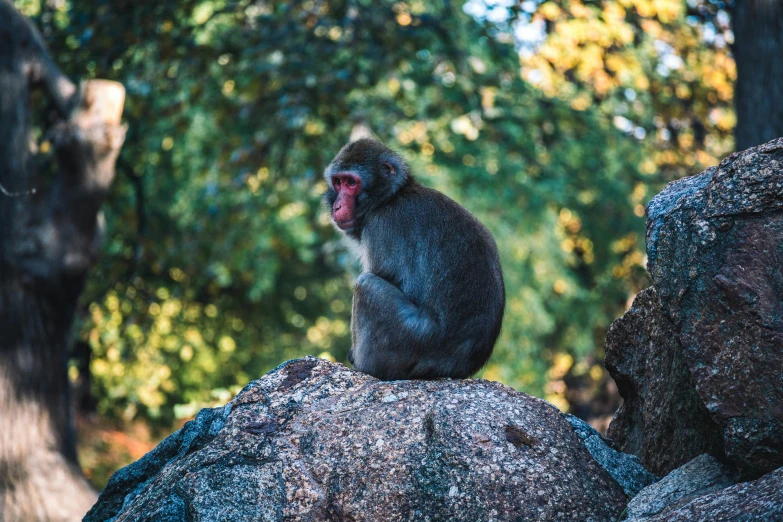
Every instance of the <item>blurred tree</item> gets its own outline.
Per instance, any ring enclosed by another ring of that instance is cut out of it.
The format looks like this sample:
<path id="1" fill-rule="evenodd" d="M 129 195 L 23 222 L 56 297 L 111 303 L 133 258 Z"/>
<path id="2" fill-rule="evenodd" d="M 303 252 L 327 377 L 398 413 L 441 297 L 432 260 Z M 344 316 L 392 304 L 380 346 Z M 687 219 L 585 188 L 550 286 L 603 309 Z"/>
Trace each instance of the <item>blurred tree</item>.
<path id="1" fill-rule="evenodd" d="M 713 6 L 711 22 L 701 13 L 702 4 L 685 5 L 678 0 L 608 0 L 601 2 L 365 0 L 336 1 L 190 0 L 175 3 L 19 0 L 18 5 L 36 19 L 65 70 L 115 79 L 127 85 L 130 132 L 117 168 L 123 175 L 113 187 L 107 219 L 107 247 L 85 295 L 80 336 L 91 359 L 71 368 L 72 379 L 81 384 L 89 373 L 99 413 L 117 419 L 145 418 L 164 427 L 208 401 L 226 401 L 233 390 L 283 361 L 309 352 L 342 361 L 349 346 L 351 279 L 358 269 L 331 228 L 319 202 L 322 169 L 361 121 L 405 155 L 425 182 L 457 199 L 489 225 L 501 247 L 508 293 L 508 307 L 502 336 L 484 376 L 545 397 L 567 410 L 567 382 L 607 383 L 600 363 L 605 328 L 625 307 L 629 296 L 648 284 L 643 249 L 644 203 L 664 183 L 713 163 L 732 148 L 734 64 L 728 52 L 728 14 Z"/>
<path id="2" fill-rule="evenodd" d="M 191 414 L 211 388 L 219 401 L 229 396 L 224 387 L 242 385 L 285 359 L 309 352 L 342 359 L 348 347 L 351 257 L 338 242 L 319 205 L 320 171 L 351 133 L 355 121 L 365 121 L 380 137 L 401 147 L 427 182 L 460 200 L 489 224 L 502 246 L 509 290 L 509 312 L 499 350 L 484 374 L 540 395 L 549 378 L 547 371 L 565 350 L 577 359 L 594 352 L 606 325 L 624 306 L 628 291 L 625 281 L 610 272 L 636 245 L 613 246 L 608 239 L 638 235 L 643 224 L 627 200 L 638 180 L 636 143 L 592 110 L 579 110 L 528 88 L 520 78 L 517 48 L 494 23 L 477 22 L 451 3 L 307 2 L 178 3 L 111 6 L 86 2 L 39 16 L 53 46 L 69 49 L 73 64 L 125 82 L 131 95 L 127 110 L 132 130 L 120 165 L 129 179 L 115 191 L 109 227 L 109 255 L 95 276 L 83 334 L 93 347 L 92 369 L 100 411 L 128 419 L 140 413 L 169 424 L 176 403 L 180 415 Z M 128 48 L 117 47 L 117 41 L 137 42 Z"/>
<path id="3" fill-rule="evenodd" d="M 97 81 L 86 82 L 80 91 L 53 63 L 36 30 L 5 0 L 0 0 L 0 333 L 0 519 L 7 521 L 32 520 L 71 520 L 80 518 L 97 498 L 78 468 L 69 394 L 67 354 L 76 301 L 82 289 L 86 273 L 96 257 L 100 243 L 99 209 L 114 175 L 114 165 L 126 131 L 118 125 L 125 93 L 121 86 Z M 42 145 L 37 159 L 32 153 L 31 113 L 28 105 L 32 90 L 43 89 L 60 121 Z M 44 157 L 50 148 L 54 148 L 60 169 L 49 178 L 35 168 L 35 160 Z"/>
<path id="4" fill-rule="evenodd" d="M 639 161 L 633 166 L 641 174 L 627 193 L 635 215 L 643 217 L 645 202 L 667 182 L 705 169 L 732 151 L 734 65 L 728 46 L 733 38 L 725 5 L 719 2 L 667 0 L 624 0 L 595 2 L 576 0 L 563 0 L 558 2 L 525 1 L 510 11 L 512 16 L 505 24 L 506 32 L 519 40 L 523 77 L 549 97 L 561 100 L 576 111 L 593 111 L 635 142 L 633 158 L 623 158 L 624 162 Z M 549 384 L 567 396 L 575 412 L 583 416 L 596 414 L 596 397 L 605 415 L 610 416 L 617 402 L 606 398 L 610 380 L 600 364 L 588 365 L 590 358 L 570 357 L 571 351 L 563 350 L 560 369 Z M 611 277 L 627 282 L 631 296 L 648 284 L 645 273 L 644 236 L 641 231 L 600 237 L 596 241 L 604 242 L 620 255 L 606 261 L 615 265 L 603 267 L 611 272 Z M 602 360 L 600 347 L 605 330 L 599 326 L 595 347 L 596 361 Z M 601 231 L 600 227 L 590 223 L 586 230 Z"/>
<path id="5" fill-rule="evenodd" d="M 783 136 L 783 62 L 783 3 L 779 0 L 734 0 L 734 6 L 732 10 L 732 24 L 735 35 L 735 41 L 732 47 L 738 70 L 735 101 L 737 117 L 735 133 L 736 149 L 741 150 L 764 143 L 772 139 Z"/>

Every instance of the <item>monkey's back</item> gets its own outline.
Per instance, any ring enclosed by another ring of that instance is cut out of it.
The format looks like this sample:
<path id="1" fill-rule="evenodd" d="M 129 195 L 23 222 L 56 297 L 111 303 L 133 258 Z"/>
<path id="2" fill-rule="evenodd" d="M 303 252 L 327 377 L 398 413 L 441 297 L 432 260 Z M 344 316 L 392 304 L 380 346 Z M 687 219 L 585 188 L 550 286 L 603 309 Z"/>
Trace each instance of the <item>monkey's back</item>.
<path id="1" fill-rule="evenodd" d="M 361 246 L 364 251 L 365 270 L 383 278 L 395 285 L 412 301 L 432 316 L 440 327 L 432 343 L 459 357 L 467 357 L 472 374 L 485 363 L 499 334 L 505 303 L 505 291 L 497 247 L 488 229 L 463 207 L 443 194 L 411 181 L 390 201 L 375 211 L 366 224 Z"/>

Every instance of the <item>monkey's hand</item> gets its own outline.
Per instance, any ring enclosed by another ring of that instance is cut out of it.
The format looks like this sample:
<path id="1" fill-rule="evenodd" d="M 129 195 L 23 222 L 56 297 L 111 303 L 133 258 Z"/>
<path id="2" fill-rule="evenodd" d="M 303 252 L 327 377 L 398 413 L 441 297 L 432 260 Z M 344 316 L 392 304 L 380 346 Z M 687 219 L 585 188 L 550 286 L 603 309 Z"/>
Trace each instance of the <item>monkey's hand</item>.
<path id="1" fill-rule="evenodd" d="M 424 347 L 436 342 L 437 325 L 427 312 L 415 304 L 398 288 L 384 279 L 374 274 L 365 272 L 359 276 L 354 293 L 352 323 L 354 367 L 358 370 L 385 380 L 409 378 L 411 370 L 424 354 Z"/>

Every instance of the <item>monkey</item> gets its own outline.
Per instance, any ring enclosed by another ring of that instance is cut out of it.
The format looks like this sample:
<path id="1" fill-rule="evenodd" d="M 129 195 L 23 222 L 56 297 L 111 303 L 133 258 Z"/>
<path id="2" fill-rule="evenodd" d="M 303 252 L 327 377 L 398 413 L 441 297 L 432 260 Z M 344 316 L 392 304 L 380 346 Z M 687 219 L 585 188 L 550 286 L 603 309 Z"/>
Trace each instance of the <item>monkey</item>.
<path id="1" fill-rule="evenodd" d="M 383 380 L 469 378 L 488 362 L 500 332 L 505 305 L 505 290 L 498 248 L 489 230 L 465 208 L 438 191 L 425 187 L 414 178 L 408 165 L 401 156 L 379 141 L 364 138 L 345 145 L 323 172 L 328 187 L 323 196 L 324 205 L 331 214 L 331 222 L 347 239 L 350 247 L 358 254 L 363 270 L 356 282 L 353 297 L 351 324 L 352 345 L 348 357 L 355 369 Z"/>

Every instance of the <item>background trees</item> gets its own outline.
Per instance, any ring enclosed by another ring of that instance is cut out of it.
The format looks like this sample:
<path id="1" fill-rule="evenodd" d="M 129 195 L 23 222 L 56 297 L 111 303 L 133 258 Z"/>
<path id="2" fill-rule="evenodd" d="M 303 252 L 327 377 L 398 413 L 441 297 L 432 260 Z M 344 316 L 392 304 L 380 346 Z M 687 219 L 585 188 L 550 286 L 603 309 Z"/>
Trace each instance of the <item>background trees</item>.
<path id="1" fill-rule="evenodd" d="M 78 468 L 67 364 L 71 324 L 87 272 L 100 251 L 102 217 L 99 210 L 114 177 L 114 167 L 126 130 L 119 124 L 125 90 L 117 83 L 91 79 L 78 87 L 59 71 L 34 28 L 5 0 L 0 0 L 0 520 L 72 520 L 81 517 L 97 498 Z M 31 122 L 37 119 L 47 131 L 47 142 L 38 148 L 31 133 Z M 44 110 L 44 99 L 52 105 L 51 115 Z M 40 94 L 31 105 L 32 93 Z"/>
<path id="2" fill-rule="evenodd" d="M 423 181 L 460 201 L 491 228 L 501 248 L 509 298 L 502 337 L 483 377 L 500 380 L 585 416 L 610 415 L 614 405 L 601 361 L 604 332 L 632 295 L 648 284 L 643 250 L 644 204 L 667 181 L 702 170 L 732 150 L 734 61 L 728 49 L 733 39 L 727 7 L 720 2 L 663 0 L 539 1 L 301 1 L 67 2 L 20 0 L 15 4 L 38 24 L 53 55 L 69 75 L 116 79 L 126 85 L 129 131 L 108 203 L 106 246 L 82 298 L 70 373 L 84 405 L 134 435 L 127 423 L 140 419 L 163 430 L 208 402 L 224 402 L 232 391 L 286 359 L 309 353 L 343 361 L 348 350 L 351 282 L 358 269 L 329 226 L 319 202 L 320 172 L 358 124 L 365 124 L 410 159 Z M 133 457 L 145 449 L 136 439 L 104 428 L 89 439 L 125 447 Z M 110 467 L 85 447 L 88 467 L 99 484 Z"/>

